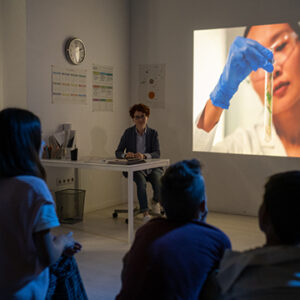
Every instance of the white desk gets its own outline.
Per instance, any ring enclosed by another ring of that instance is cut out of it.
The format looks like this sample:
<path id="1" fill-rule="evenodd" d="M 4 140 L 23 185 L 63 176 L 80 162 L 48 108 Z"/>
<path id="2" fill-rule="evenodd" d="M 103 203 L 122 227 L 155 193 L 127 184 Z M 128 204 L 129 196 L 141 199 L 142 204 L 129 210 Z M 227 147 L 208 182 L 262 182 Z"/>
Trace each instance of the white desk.
<path id="1" fill-rule="evenodd" d="M 74 169 L 83 168 L 87 168 L 103 170 L 116 171 L 128 172 L 128 242 L 132 243 L 134 237 L 133 208 L 133 172 L 141 170 L 149 169 L 168 166 L 170 162 L 169 159 L 147 159 L 145 163 L 138 164 L 134 165 L 125 165 L 107 164 L 104 160 L 96 161 L 77 161 L 57 160 L 53 159 L 49 160 L 43 159 L 42 162 L 43 165 L 49 167 L 55 167 L 76 168 Z"/>

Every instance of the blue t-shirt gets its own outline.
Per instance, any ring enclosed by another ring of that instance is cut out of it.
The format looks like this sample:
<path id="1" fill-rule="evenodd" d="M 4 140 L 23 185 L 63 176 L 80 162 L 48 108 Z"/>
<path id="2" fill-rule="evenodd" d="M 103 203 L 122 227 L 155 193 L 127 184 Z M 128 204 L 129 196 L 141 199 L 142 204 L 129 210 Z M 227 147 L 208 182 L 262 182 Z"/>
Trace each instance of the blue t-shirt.
<path id="1" fill-rule="evenodd" d="M 228 237 L 220 230 L 210 225 L 200 221 L 185 222 L 177 222 L 171 221 L 161 218 L 157 218 L 150 221 L 145 225 L 140 228 L 137 232 L 135 240 L 130 250 L 126 255 L 124 259 L 124 266 L 122 274 L 122 289 L 116 299 L 162 299 L 166 300 L 171 299 L 198 299 L 203 285 L 208 275 L 213 269 L 217 268 L 226 248 L 231 250 L 231 244 Z"/>

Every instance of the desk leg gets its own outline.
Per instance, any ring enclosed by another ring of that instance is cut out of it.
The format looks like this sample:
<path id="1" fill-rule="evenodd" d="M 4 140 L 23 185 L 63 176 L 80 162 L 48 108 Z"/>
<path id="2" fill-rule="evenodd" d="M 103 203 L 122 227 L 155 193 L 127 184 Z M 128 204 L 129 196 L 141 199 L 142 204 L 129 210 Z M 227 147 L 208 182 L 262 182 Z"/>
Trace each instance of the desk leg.
<path id="1" fill-rule="evenodd" d="M 134 233 L 134 229 L 133 208 L 133 171 L 128 171 L 128 242 L 130 245 L 133 241 Z"/>

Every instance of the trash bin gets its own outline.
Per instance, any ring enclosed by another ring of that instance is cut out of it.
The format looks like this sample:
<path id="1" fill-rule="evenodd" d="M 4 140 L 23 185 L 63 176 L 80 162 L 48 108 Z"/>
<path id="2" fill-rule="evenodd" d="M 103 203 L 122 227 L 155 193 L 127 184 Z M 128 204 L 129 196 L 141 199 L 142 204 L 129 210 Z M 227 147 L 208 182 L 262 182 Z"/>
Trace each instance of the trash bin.
<path id="1" fill-rule="evenodd" d="M 83 221 L 84 206 L 85 194 L 85 190 L 77 189 L 66 189 L 55 192 L 56 202 L 56 208 L 58 217 L 61 223 L 73 224 L 79 222 Z"/>

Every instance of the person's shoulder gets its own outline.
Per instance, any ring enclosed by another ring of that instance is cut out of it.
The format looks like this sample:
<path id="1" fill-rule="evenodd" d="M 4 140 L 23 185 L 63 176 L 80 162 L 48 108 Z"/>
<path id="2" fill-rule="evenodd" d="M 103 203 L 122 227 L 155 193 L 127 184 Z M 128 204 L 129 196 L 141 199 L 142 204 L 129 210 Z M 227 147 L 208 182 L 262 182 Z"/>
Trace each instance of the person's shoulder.
<path id="1" fill-rule="evenodd" d="M 212 225 L 205 222 L 199 221 L 194 221 L 193 224 L 197 224 L 195 225 L 200 226 L 199 228 L 204 231 L 216 237 L 218 237 L 219 240 L 223 241 L 223 242 L 226 246 L 231 247 L 231 243 L 229 237 L 220 229 Z"/>
<path id="2" fill-rule="evenodd" d="M 128 134 L 132 132 L 135 132 L 135 125 L 132 126 L 128 128 L 124 131 L 124 134 Z"/>
<path id="3" fill-rule="evenodd" d="M 216 276 L 218 277 L 220 281 L 227 280 L 228 272 L 229 269 L 229 273 L 233 268 L 238 274 L 250 263 L 255 261 L 255 257 L 260 256 L 261 252 L 264 251 L 263 247 L 258 247 L 258 248 L 246 250 L 244 251 L 239 251 L 228 249 L 225 250 L 223 257 L 220 263 L 219 272 L 220 273 Z M 265 260 L 260 259 L 261 262 Z"/>
<path id="4" fill-rule="evenodd" d="M 153 134 L 151 135 L 156 134 L 157 134 L 157 130 L 149 127 L 147 127 L 147 132 L 148 130 L 149 134 Z"/>
<path id="5" fill-rule="evenodd" d="M 152 218 L 148 223 L 147 221 L 146 225 L 152 226 L 156 225 L 154 226 L 158 225 L 168 223 L 168 220 L 166 218 L 160 217 L 154 217 L 156 218 Z"/>
<path id="6" fill-rule="evenodd" d="M 21 182 L 30 186 L 34 189 L 37 189 L 44 188 L 47 186 L 44 180 L 38 177 L 29 175 L 21 175 L 14 177 L 17 181 Z"/>
<path id="7" fill-rule="evenodd" d="M 150 231 L 154 230 L 154 228 L 158 227 L 160 228 L 165 225 L 163 224 L 168 224 L 168 222 L 165 218 L 161 217 L 155 217 L 157 218 L 153 218 L 147 222 L 147 223 L 142 226 L 137 230 L 137 234 L 142 234 L 146 231 Z"/>
<path id="8" fill-rule="evenodd" d="M 194 224 L 195 224 L 199 226 L 205 230 L 214 232 L 222 234 L 226 235 L 225 234 L 222 230 L 217 227 L 214 226 L 210 224 L 205 222 L 206 221 L 200 221 L 196 220 L 191 223 Z"/>
<path id="9" fill-rule="evenodd" d="M 220 269 L 221 270 L 226 269 L 231 266 L 236 265 L 238 265 L 245 266 L 245 262 L 255 261 L 255 257 L 260 257 L 259 261 L 264 261 L 264 259 L 260 259 L 263 257 L 267 258 L 271 254 L 270 251 L 269 247 L 255 247 L 257 248 L 252 248 L 247 250 L 241 251 L 232 250 L 228 249 L 225 252 L 221 262 Z M 276 254 L 275 256 L 272 257 L 276 257 Z"/>
<path id="10" fill-rule="evenodd" d="M 168 223 L 167 219 L 166 219 L 162 217 L 155 217 L 150 220 L 144 225 L 141 227 L 147 228 L 157 226 L 161 226 L 161 224 L 165 224 L 165 223 L 167 224 Z"/>
<path id="11" fill-rule="evenodd" d="M 46 183 L 43 179 L 40 178 L 35 176 L 25 175 L 22 175 L 14 177 L 14 181 L 15 180 L 24 186 L 26 186 L 28 190 L 32 190 L 37 196 L 38 197 L 43 198 L 48 201 L 53 202 L 52 196 Z"/>

